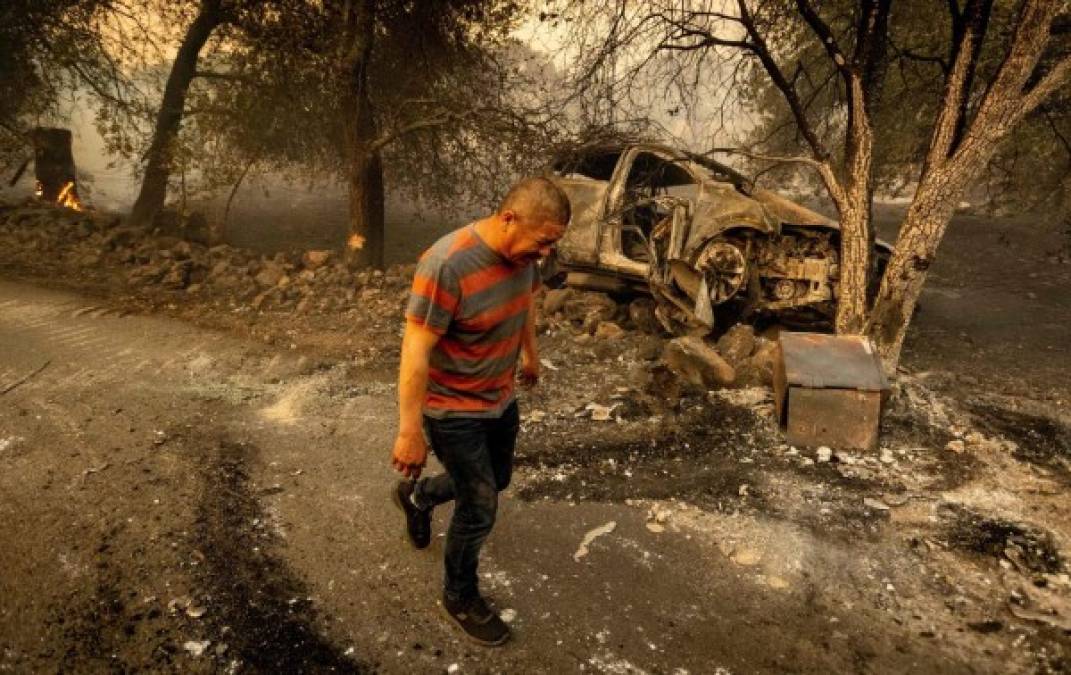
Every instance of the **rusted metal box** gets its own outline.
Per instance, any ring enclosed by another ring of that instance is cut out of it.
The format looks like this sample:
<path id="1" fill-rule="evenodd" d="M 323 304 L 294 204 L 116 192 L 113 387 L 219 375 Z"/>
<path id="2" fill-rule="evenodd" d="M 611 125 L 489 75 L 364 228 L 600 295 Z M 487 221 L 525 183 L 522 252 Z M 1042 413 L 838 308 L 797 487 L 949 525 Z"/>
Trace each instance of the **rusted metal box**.
<path id="1" fill-rule="evenodd" d="M 774 371 L 775 407 L 779 422 L 790 444 L 808 446 L 824 445 L 837 448 L 870 449 L 877 444 L 882 404 L 889 388 L 878 357 L 869 340 L 865 337 L 783 332 L 780 337 Z"/>

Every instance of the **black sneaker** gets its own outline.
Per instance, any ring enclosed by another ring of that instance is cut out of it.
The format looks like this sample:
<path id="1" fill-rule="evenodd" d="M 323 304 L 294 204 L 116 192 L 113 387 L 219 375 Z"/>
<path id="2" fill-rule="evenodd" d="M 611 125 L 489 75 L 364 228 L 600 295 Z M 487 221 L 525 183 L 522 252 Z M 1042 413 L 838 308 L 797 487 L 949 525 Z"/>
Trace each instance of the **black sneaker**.
<path id="1" fill-rule="evenodd" d="M 447 617 L 464 631 L 467 637 L 479 644 L 485 646 L 498 646 L 504 644 L 510 637 L 511 633 L 509 628 L 501 619 L 487 604 L 484 599 L 478 596 L 468 600 L 460 600 L 452 601 L 445 595 L 442 601 L 442 607 Z"/>
<path id="2" fill-rule="evenodd" d="M 411 502 L 411 496 L 415 483 L 411 481 L 401 481 L 391 491 L 392 499 L 397 507 L 405 513 L 407 534 L 410 541 L 415 548 L 424 549 L 429 545 L 431 536 L 431 509 L 419 509 Z"/>

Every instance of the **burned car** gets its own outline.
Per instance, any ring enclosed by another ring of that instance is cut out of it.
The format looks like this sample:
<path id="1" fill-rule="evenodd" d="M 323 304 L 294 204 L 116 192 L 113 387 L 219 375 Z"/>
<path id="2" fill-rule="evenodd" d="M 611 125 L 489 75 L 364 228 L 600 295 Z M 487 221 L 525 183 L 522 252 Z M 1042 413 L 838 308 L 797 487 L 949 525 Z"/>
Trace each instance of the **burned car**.
<path id="1" fill-rule="evenodd" d="M 572 220 L 554 255 L 544 263 L 544 277 L 573 286 L 613 292 L 637 291 L 650 293 L 658 303 L 658 315 L 666 329 L 674 332 L 710 330 L 717 326 L 771 315 L 787 323 L 815 325 L 829 322 L 834 317 L 839 273 L 839 227 L 836 222 L 775 193 L 754 186 L 746 177 L 710 159 L 655 144 L 585 146 L 555 159 L 551 168 L 554 181 L 569 195 L 573 209 Z M 874 284 L 891 254 L 891 248 L 879 240 L 875 250 Z"/>

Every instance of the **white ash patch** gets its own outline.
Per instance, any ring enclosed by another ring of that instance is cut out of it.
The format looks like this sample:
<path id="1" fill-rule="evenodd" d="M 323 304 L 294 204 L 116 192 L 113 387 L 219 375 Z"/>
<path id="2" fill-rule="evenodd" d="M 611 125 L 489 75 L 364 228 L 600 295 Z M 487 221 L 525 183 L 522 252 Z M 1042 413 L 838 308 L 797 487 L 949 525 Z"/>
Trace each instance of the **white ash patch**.
<path id="1" fill-rule="evenodd" d="M 645 675 L 649 672 L 635 665 L 626 659 L 622 658 L 607 650 L 597 653 L 588 658 L 588 664 L 597 670 L 597 672 L 606 673 L 612 675 Z"/>

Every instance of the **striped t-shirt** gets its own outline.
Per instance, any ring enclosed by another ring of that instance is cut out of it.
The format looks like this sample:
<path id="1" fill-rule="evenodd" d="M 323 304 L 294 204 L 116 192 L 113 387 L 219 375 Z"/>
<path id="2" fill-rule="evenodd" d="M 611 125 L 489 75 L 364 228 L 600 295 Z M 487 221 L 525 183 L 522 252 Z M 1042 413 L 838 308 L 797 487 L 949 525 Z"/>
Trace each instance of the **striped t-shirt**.
<path id="1" fill-rule="evenodd" d="M 423 254 L 415 273 L 407 311 L 407 320 L 424 326 L 442 336 L 431 354 L 427 394 L 424 403 L 424 414 L 433 417 L 499 417 L 513 401 L 515 367 L 520 350 L 524 327 L 534 291 L 538 288 L 540 276 L 534 263 L 516 265 L 488 246 L 475 231 L 472 224 L 442 237 Z"/>

